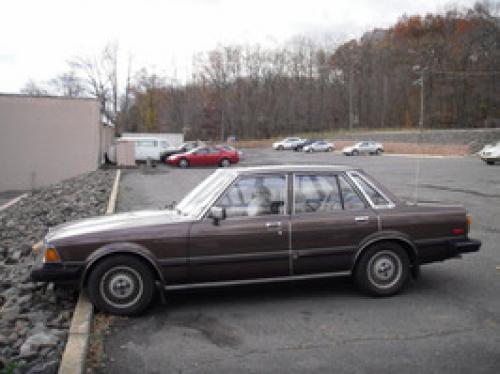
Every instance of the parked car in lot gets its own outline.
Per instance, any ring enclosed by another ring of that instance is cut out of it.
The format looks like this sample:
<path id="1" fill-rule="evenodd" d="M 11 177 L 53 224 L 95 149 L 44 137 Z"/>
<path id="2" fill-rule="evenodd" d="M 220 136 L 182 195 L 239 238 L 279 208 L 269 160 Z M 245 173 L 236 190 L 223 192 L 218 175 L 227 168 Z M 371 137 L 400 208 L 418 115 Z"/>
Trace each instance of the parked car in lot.
<path id="1" fill-rule="evenodd" d="M 166 151 L 161 154 L 161 159 L 164 163 L 168 157 L 175 154 L 184 153 L 189 151 L 195 148 L 197 148 L 205 145 L 205 143 L 200 141 L 193 141 L 191 142 L 187 142 L 183 143 L 178 147 L 173 147 Z"/>
<path id="2" fill-rule="evenodd" d="M 151 303 L 155 289 L 172 290 L 352 275 L 359 287 L 370 295 L 389 296 L 401 291 L 412 274 L 415 278 L 421 265 L 459 256 L 464 253 L 478 251 L 482 243 L 468 237 L 470 221 L 463 206 L 423 205 L 407 205 L 363 171 L 346 166 L 299 166 L 287 165 L 244 168 L 220 169 L 207 178 L 171 210 L 130 212 L 74 221 L 50 229 L 44 240 L 44 246 L 31 273 L 32 281 L 57 282 L 75 281 L 81 288 L 86 288 L 91 301 L 101 311 L 124 315 L 140 313 Z"/>
<path id="3" fill-rule="evenodd" d="M 192 166 L 205 166 L 214 165 L 224 167 L 228 167 L 232 164 L 235 164 L 239 162 L 239 155 L 236 149 L 229 150 L 214 146 L 202 146 L 204 147 L 199 147 L 184 153 L 175 154 L 168 157 L 165 162 L 170 165 L 185 168 Z"/>
<path id="4" fill-rule="evenodd" d="M 333 143 L 327 142 L 323 140 L 317 140 L 313 142 L 304 146 L 303 149 L 304 152 L 330 152 L 335 150 L 335 146 Z"/>
<path id="5" fill-rule="evenodd" d="M 483 149 L 478 152 L 478 154 L 480 157 L 485 163 L 489 165 L 493 165 L 497 162 L 500 162 L 500 142 L 495 143 L 497 144 L 491 145 L 486 145 Z"/>
<path id="6" fill-rule="evenodd" d="M 302 140 L 296 143 L 295 144 L 292 148 L 294 151 L 299 152 L 297 151 L 302 151 L 304 146 L 311 144 L 317 140 L 315 139 L 302 139 Z"/>
<path id="7" fill-rule="evenodd" d="M 287 137 L 281 141 L 273 143 L 272 146 L 274 150 L 290 150 L 295 148 L 296 146 L 305 141 L 305 140 L 298 137 Z"/>
<path id="8" fill-rule="evenodd" d="M 170 145 L 164 138 L 151 136 L 152 137 L 122 137 L 116 140 L 119 141 L 134 142 L 134 153 L 136 161 L 144 161 L 148 159 L 159 161 L 162 159 L 162 155 L 170 151 L 174 151 L 176 147 Z M 105 155 L 106 161 L 112 163 L 116 163 L 116 143 L 110 146 Z"/>
<path id="9" fill-rule="evenodd" d="M 216 146 L 218 147 L 229 152 L 237 152 L 238 156 L 240 161 L 243 157 L 243 152 L 240 150 L 239 150 L 232 146 L 225 144 L 227 145 L 220 145 Z"/>
<path id="10" fill-rule="evenodd" d="M 344 147 L 342 151 L 344 155 L 350 156 L 365 155 L 379 155 L 383 153 L 384 149 L 383 145 L 377 142 L 371 141 L 363 141 L 355 144 L 351 146 Z"/>

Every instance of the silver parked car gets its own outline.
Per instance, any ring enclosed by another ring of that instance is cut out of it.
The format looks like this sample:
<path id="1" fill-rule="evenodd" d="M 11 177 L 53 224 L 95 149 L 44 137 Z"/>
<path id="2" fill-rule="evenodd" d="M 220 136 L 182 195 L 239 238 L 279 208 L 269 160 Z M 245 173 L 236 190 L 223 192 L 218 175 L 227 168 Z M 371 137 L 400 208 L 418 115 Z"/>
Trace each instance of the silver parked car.
<path id="1" fill-rule="evenodd" d="M 330 152 L 334 150 L 335 150 L 335 146 L 333 143 L 327 142 L 323 140 L 319 140 L 304 146 L 303 149 L 304 152 Z"/>
<path id="2" fill-rule="evenodd" d="M 379 155 L 384 152 L 384 148 L 382 144 L 372 141 L 363 141 L 355 144 L 351 146 L 344 147 L 342 151 L 344 155 L 351 156 L 355 156 L 364 154 L 375 155 Z"/>

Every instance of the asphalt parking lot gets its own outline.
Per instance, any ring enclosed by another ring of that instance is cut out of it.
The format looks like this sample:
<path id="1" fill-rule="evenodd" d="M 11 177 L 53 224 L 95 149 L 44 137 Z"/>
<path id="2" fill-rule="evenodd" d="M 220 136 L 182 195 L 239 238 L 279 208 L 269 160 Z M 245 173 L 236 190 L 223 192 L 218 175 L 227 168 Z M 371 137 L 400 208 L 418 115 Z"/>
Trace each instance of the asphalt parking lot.
<path id="1" fill-rule="evenodd" d="M 359 293 L 348 278 L 295 283 L 237 287 L 221 289 L 174 292 L 167 294 L 167 306 L 157 302 L 145 315 L 134 318 L 116 318 L 104 346 L 107 358 L 102 372 L 122 373 L 219 372 L 281 373 L 302 372 L 347 372 L 376 373 L 383 372 L 500 373 L 500 272 L 497 268 L 500 262 L 500 166 L 487 166 L 474 157 L 456 158 L 420 158 L 396 156 L 347 157 L 332 153 L 310 154 L 264 150 L 244 150 L 245 158 L 241 165 L 296 163 L 311 163 L 348 164 L 361 167 L 401 197 L 412 201 L 416 198 L 415 181 L 419 183 L 418 200 L 464 204 L 474 218 L 470 237 L 482 239 L 483 245 L 479 253 L 467 255 L 462 260 L 452 260 L 423 267 L 420 279 L 411 283 L 403 294 L 390 298 L 370 298 Z M 173 200 L 177 201 L 213 170 L 209 168 L 181 169 L 160 166 L 151 170 L 129 170 L 123 174 L 117 209 L 123 211 L 161 207 Z"/>

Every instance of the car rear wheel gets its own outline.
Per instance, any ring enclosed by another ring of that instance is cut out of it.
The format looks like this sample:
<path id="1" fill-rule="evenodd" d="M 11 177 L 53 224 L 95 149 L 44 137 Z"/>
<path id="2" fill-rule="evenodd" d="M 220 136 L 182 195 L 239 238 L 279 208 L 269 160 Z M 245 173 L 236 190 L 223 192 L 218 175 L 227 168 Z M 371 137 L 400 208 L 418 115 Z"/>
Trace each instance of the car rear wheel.
<path id="1" fill-rule="evenodd" d="M 280 144 L 277 148 L 278 151 L 280 151 L 284 150 L 284 147 L 281 145 Z"/>
<path id="2" fill-rule="evenodd" d="M 220 161 L 220 166 L 223 167 L 229 167 L 231 164 L 229 159 L 225 158 Z"/>
<path id="3" fill-rule="evenodd" d="M 180 159 L 178 164 L 180 168 L 185 168 L 189 167 L 189 161 L 187 159 L 183 158 L 181 159 Z"/>
<path id="4" fill-rule="evenodd" d="M 354 156 L 358 156 L 359 155 L 359 151 L 358 150 L 354 150 L 350 153 Z"/>
<path id="5" fill-rule="evenodd" d="M 375 153 L 377 155 L 381 155 L 382 151 L 381 149 L 377 149 Z"/>
<path id="6" fill-rule="evenodd" d="M 132 315 L 140 313 L 148 307 L 152 300 L 154 293 L 154 278 L 149 266 L 142 261 L 132 256 L 124 255 L 115 255 L 105 258 L 99 262 L 91 272 L 88 279 L 88 285 L 87 289 L 89 297 L 93 304 L 100 310 L 104 312 L 121 315 Z"/>
<path id="7" fill-rule="evenodd" d="M 390 296 L 398 293 L 403 289 L 408 279 L 410 265 L 408 256 L 403 248 L 396 243 L 388 242 L 382 242 L 373 245 L 366 250 L 363 254 L 355 268 L 354 275 L 358 287 L 363 291 L 374 296 Z"/>
<path id="8" fill-rule="evenodd" d="M 328 147 L 326 151 L 328 152 L 332 152 L 333 151 L 332 147 Z"/>

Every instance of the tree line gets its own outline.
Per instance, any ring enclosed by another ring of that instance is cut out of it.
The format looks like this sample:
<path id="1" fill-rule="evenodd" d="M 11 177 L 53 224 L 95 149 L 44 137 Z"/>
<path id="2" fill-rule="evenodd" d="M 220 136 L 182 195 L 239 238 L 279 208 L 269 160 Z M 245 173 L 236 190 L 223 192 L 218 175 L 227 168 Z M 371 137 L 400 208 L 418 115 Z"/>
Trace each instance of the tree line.
<path id="1" fill-rule="evenodd" d="M 99 99 L 104 119 L 116 126 L 118 132 L 184 132 L 189 138 L 224 139 L 231 134 L 240 138 L 262 138 L 308 132 L 321 132 L 345 129 L 413 129 L 421 124 L 426 128 L 468 128 L 500 125 L 500 96 L 498 88 L 500 69 L 500 21 L 497 10 L 490 3 L 484 2 L 464 11 L 452 10 L 445 13 L 401 17 L 397 23 L 388 29 L 376 29 L 366 33 L 360 38 L 337 44 L 333 38 L 320 40 L 299 36 L 280 47 L 272 49 L 245 45 L 219 46 L 213 50 L 193 56 L 193 75 L 184 82 L 174 81 L 143 68 L 129 73 L 119 92 L 117 73 L 117 44 L 108 44 L 99 56 L 74 58 L 68 62 L 69 70 L 43 85 L 29 81 L 21 92 L 29 94 L 56 94 L 70 96 L 91 96 Z"/>

